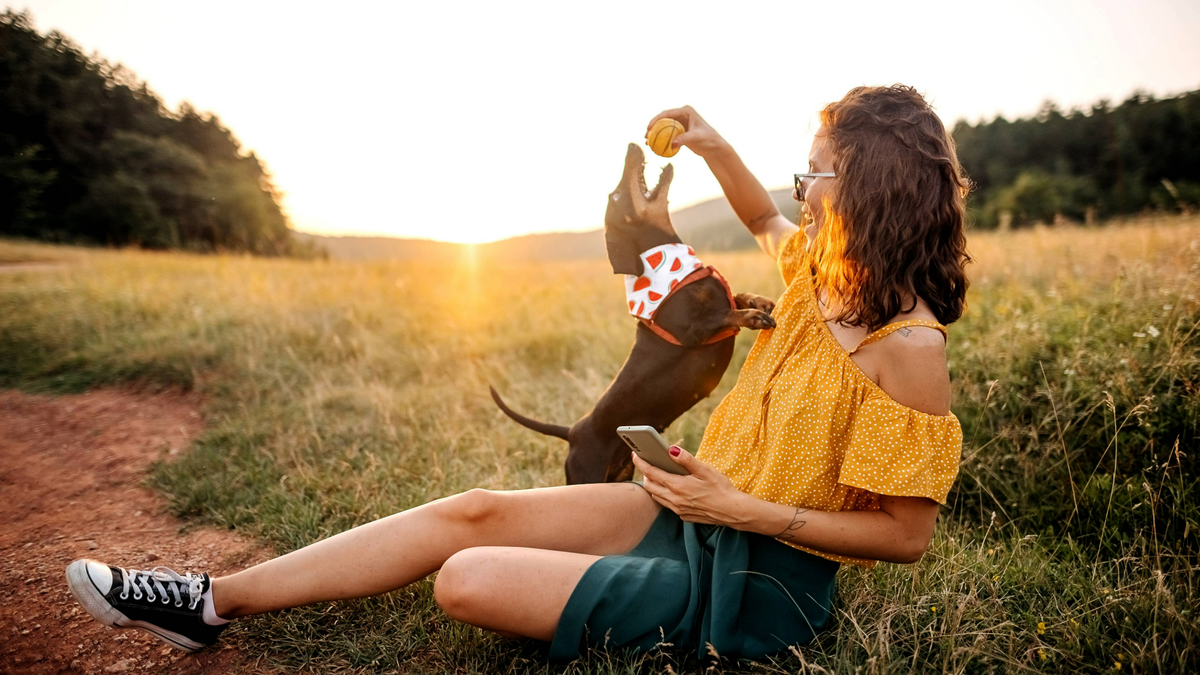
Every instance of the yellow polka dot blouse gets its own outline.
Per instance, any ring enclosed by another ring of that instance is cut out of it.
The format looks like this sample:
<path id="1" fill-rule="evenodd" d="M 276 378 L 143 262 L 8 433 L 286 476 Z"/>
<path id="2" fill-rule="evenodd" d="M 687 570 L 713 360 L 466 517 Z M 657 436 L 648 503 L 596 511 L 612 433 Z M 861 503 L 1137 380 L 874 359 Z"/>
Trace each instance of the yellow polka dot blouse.
<path id="1" fill-rule="evenodd" d="M 879 510 L 879 495 L 922 496 L 944 503 L 958 472 L 963 433 L 955 415 L 938 416 L 917 411 L 895 402 L 858 367 L 828 329 L 818 309 L 812 275 L 804 259 L 802 236 L 791 236 L 784 244 L 777 260 L 787 288 L 773 312 L 777 328 L 759 333 L 734 387 L 713 412 L 696 456 L 725 474 L 739 490 L 769 502 L 826 511 Z M 869 566 L 875 562 L 819 552 L 783 542 L 831 560 Z M 945 331 L 940 325 L 928 322 L 904 322 L 932 326 Z"/>

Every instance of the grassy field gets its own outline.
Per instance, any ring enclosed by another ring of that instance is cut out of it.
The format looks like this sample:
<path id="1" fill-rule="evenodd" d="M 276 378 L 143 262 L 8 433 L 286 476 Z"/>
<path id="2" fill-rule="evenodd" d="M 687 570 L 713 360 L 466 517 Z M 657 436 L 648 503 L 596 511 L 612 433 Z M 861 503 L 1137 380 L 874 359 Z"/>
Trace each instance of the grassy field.
<path id="1" fill-rule="evenodd" d="M 560 484 L 566 444 L 525 430 L 498 414 L 486 392 L 492 382 L 516 408 L 541 419 L 569 423 L 588 409 L 620 366 L 632 340 L 633 322 L 624 312 L 621 284 L 603 261 L 512 266 L 463 260 L 451 265 L 337 263 L 58 248 L 0 241 L 0 260 L 64 260 L 60 267 L 0 272 L 0 386 L 43 392 L 69 392 L 116 384 L 193 388 L 207 395 L 207 430 L 181 461 L 160 465 L 148 479 L 184 517 L 255 534 L 286 551 L 370 519 L 472 487 L 522 488 Z M 1200 669 L 1200 545 L 1200 448 L 1200 218 L 1132 222 L 1098 229 L 1066 228 L 973 235 L 969 312 L 949 332 L 954 404 L 966 437 L 962 472 L 929 554 L 917 565 L 842 570 L 836 622 L 818 641 L 791 655 L 759 663 L 719 661 L 725 672 L 1176 672 Z M 247 649 L 288 668 L 381 672 L 679 672 L 701 670 L 706 664 L 667 654 L 635 655 L 595 653 L 572 664 L 547 664 L 539 645 L 505 640 L 450 621 L 434 606 L 428 580 L 388 596 L 286 612 L 241 623 L 235 629 Z M 710 256 L 737 289 L 778 297 L 782 282 L 766 256 L 743 253 Z M 731 387 L 754 334 L 744 332 L 722 386 L 672 427 L 669 436 L 694 449 L 716 400 Z"/>

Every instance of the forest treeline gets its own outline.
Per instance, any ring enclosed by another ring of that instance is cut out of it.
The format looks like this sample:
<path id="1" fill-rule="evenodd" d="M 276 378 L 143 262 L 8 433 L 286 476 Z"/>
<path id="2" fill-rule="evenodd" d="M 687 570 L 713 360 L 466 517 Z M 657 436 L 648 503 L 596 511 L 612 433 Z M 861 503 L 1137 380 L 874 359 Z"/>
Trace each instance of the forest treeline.
<path id="1" fill-rule="evenodd" d="M 295 240 L 268 174 L 255 154 L 243 152 L 237 139 L 214 115 L 201 113 L 184 104 L 174 113 L 127 69 L 87 56 L 67 38 L 54 31 L 44 36 L 36 31 L 28 14 L 6 10 L 0 17 L 0 234 L 55 241 L 166 248 L 243 251 L 266 255 L 318 255 L 319 249 Z"/>
<path id="2" fill-rule="evenodd" d="M 1193 211 L 1200 208 L 1200 90 L 1161 100 L 1140 92 L 1117 105 L 1102 100 L 1086 110 L 1074 109 L 1064 113 L 1053 102 L 1046 102 L 1035 116 L 1009 121 L 1002 117 L 975 126 L 960 120 L 953 130 L 961 162 L 976 186 L 969 203 L 976 227 L 991 228 L 1006 224 L 1018 226 L 1064 219 L 1088 221 L 1149 210 L 1170 211 Z"/>

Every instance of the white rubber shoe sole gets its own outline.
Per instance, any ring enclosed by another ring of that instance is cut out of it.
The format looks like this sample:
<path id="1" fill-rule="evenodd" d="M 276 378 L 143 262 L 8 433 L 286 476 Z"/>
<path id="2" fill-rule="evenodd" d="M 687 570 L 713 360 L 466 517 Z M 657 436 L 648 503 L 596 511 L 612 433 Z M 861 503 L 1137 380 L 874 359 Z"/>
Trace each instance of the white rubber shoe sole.
<path id="1" fill-rule="evenodd" d="M 120 629 L 136 629 L 148 632 L 171 646 L 189 653 L 197 651 L 207 646 L 181 635 L 146 622 L 132 620 L 108 603 L 104 596 L 94 584 L 87 571 L 87 560 L 76 560 L 69 565 L 66 571 L 66 578 L 69 590 L 77 601 L 94 619 L 107 626 Z"/>

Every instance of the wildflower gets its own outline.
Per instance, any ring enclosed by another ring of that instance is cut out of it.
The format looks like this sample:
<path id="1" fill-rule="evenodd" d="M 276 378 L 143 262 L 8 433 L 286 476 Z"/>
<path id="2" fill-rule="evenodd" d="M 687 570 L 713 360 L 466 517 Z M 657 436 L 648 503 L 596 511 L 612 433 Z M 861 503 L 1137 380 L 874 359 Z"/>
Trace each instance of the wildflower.
<path id="1" fill-rule="evenodd" d="M 1146 330 L 1150 337 L 1157 338 L 1160 334 L 1160 330 L 1156 327 L 1150 324 Z"/>
<path id="2" fill-rule="evenodd" d="M 994 549 L 988 549 L 988 551 L 987 553 L 989 556 L 994 555 L 995 552 Z"/>
<path id="3" fill-rule="evenodd" d="M 999 575 L 994 575 L 993 577 L 993 581 L 999 581 Z"/>
<path id="4" fill-rule="evenodd" d="M 1038 655 L 1039 659 L 1043 661 L 1047 659 L 1047 655 L 1043 649 L 1038 649 Z"/>
<path id="5" fill-rule="evenodd" d="M 1037 632 L 1040 636 L 1041 635 L 1045 633 L 1045 626 L 1044 622 L 1038 622 L 1037 627 Z"/>
<path id="6" fill-rule="evenodd" d="M 1144 338 L 1147 336 L 1145 332 L 1139 331 L 1133 333 L 1133 336 L 1137 338 Z"/>
<path id="7" fill-rule="evenodd" d="M 931 608 L 931 612 L 935 614 L 936 614 L 937 610 L 937 608 L 936 606 L 932 606 Z"/>
<path id="8" fill-rule="evenodd" d="M 1114 669 L 1118 671 L 1122 669 L 1122 662 L 1118 660 L 1119 661 L 1115 661 L 1114 665 Z"/>

